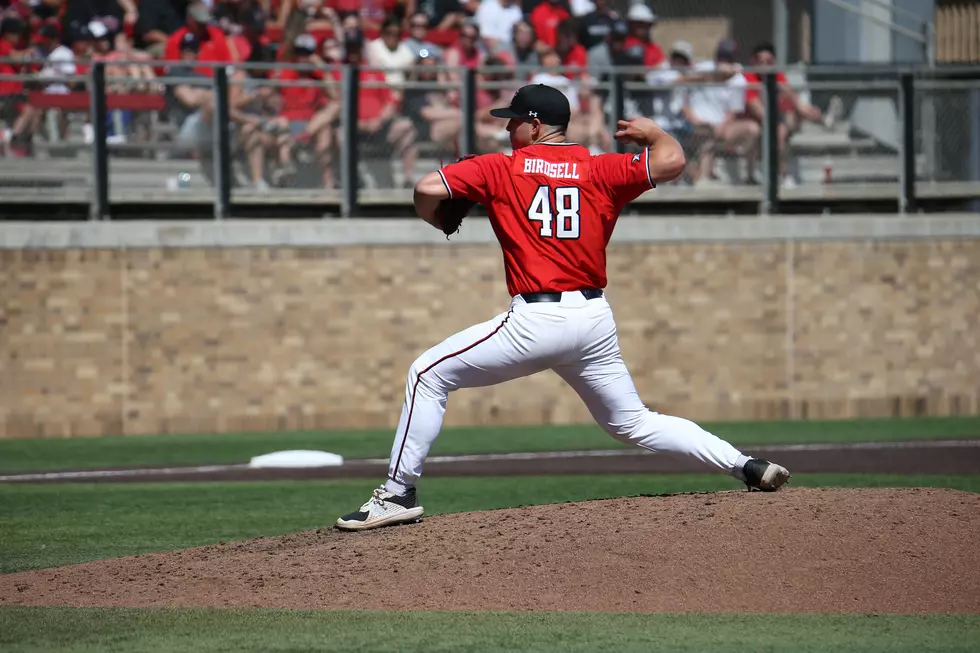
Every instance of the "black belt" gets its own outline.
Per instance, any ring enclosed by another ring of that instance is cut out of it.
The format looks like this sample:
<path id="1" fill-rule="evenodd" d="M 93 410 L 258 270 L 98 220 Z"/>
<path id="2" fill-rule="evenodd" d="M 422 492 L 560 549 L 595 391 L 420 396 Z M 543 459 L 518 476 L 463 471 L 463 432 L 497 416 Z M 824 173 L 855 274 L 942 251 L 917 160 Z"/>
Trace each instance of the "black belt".
<path id="1" fill-rule="evenodd" d="M 562 292 L 534 292 L 521 294 L 521 296 L 527 303 L 550 302 L 560 302 L 562 297 Z M 587 300 L 603 297 L 603 292 L 601 289 L 591 288 L 579 290 Z"/>

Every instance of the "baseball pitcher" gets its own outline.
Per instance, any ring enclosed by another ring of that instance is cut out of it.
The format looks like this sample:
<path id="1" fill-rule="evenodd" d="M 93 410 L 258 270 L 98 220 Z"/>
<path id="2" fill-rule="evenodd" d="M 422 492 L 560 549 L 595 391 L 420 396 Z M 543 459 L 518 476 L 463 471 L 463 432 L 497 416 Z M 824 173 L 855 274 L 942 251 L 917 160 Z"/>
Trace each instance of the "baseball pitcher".
<path id="1" fill-rule="evenodd" d="M 591 155 L 587 148 L 564 140 L 571 113 L 567 98 L 557 89 L 539 84 L 521 87 L 508 107 L 490 111 L 493 116 L 507 119 L 513 154 L 498 153 L 467 157 L 424 177 L 415 187 L 415 209 L 422 219 L 449 235 L 455 233 L 468 211 L 477 203 L 484 205 L 503 252 L 507 287 L 513 299 L 508 310 L 492 319 L 459 332 L 421 355 L 409 370 L 405 400 L 391 453 L 388 479 L 360 509 L 336 520 L 337 529 L 362 530 L 419 520 L 423 513 L 415 488 L 430 448 L 440 432 L 449 393 L 461 388 L 491 385 L 552 369 L 578 393 L 599 425 L 614 438 L 652 451 L 690 456 L 745 483 L 751 490 L 774 491 L 790 479 L 788 469 L 765 460 L 751 458 L 689 420 L 649 411 L 642 402 L 621 355 L 613 313 L 602 291 L 606 284 L 606 247 L 623 206 L 657 184 L 675 179 L 686 165 L 681 145 L 647 118 L 619 122 L 616 140 L 641 146 L 641 153 Z"/>

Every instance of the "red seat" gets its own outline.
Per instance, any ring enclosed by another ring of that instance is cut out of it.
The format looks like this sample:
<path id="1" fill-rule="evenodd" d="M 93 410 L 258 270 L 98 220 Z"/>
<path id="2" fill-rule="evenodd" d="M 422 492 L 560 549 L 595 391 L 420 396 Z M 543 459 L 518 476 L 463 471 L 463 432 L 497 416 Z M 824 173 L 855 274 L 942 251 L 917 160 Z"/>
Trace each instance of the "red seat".
<path id="1" fill-rule="evenodd" d="M 44 93 L 35 91 L 27 94 L 28 103 L 35 108 L 44 109 L 56 109 L 66 111 L 89 111 L 91 107 L 91 101 L 90 94 L 86 92 L 76 92 L 65 94 Z M 163 95 L 151 93 L 130 93 L 126 94 L 107 94 L 107 110 L 158 111 L 165 109 L 165 100 Z"/>

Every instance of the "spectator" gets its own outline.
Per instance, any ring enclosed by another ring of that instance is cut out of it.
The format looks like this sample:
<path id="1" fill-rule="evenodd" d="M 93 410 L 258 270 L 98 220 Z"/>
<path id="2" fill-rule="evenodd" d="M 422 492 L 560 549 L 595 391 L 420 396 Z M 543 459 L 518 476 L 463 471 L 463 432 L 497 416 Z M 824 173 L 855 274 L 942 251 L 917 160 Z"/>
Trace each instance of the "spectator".
<path id="1" fill-rule="evenodd" d="M 587 51 L 587 59 L 588 67 L 592 76 L 604 79 L 608 75 L 602 70 L 614 66 L 623 65 L 624 61 L 625 42 L 628 35 L 628 24 L 624 21 L 614 21 L 609 32 L 600 43 L 591 47 Z"/>
<path id="2" fill-rule="evenodd" d="M 415 165 L 418 154 L 413 126 L 409 119 L 397 115 L 398 105 L 393 100 L 390 88 L 386 85 L 384 73 L 360 67 L 359 76 L 358 113 L 357 128 L 359 142 L 372 144 L 376 147 L 380 145 L 377 141 L 379 137 L 384 138 L 386 145 L 393 147 L 396 154 L 401 157 L 406 188 L 412 188 L 415 182 Z M 356 66 L 361 66 L 363 61 L 363 34 L 357 30 L 345 32 L 344 46 L 345 54 L 345 63 Z M 340 70 L 334 72 L 336 80 L 340 80 Z"/>
<path id="3" fill-rule="evenodd" d="M 108 87 L 110 92 L 148 92 L 152 90 L 156 76 L 151 66 L 138 64 L 137 61 L 151 61 L 150 55 L 133 49 L 127 36 L 122 32 L 115 33 L 102 21 L 91 21 L 87 27 L 94 37 L 94 50 L 93 59 L 106 62 L 106 76 L 109 80 Z M 136 80 L 132 83 L 117 81 L 123 78 Z M 130 112 L 123 112 L 128 118 Z M 126 64 L 117 63 L 126 61 Z"/>
<path id="4" fill-rule="evenodd" d="M 12 151 L 19 155 L 26 154 L 25 134 L 33 133 L 33 129 L 27 129 L 35 123 L 35 118 L 27 109 L 23 82 L 14 80 L 6 81 L 0 79 L 0 122 L 5 126 L 0 132 L 0 146 L 6 147 L 9 143 Z M 0 21 L 0 59 L 10 59 L 14 60 L 25 59 L 29 56 L 29 51 L 20 48 L 28 25 L 11 13 Z M 15 63 L 0 63 L 0 75 L 16 75 L 24 72 L 24 67 Z"/>
<path id="5" fill-rule="evenodd" d="M 275 21 L 275 25 L 281 28 L 286 28 L 290 18 L 302 18 L 301 22 L 305 30 L 319 29 L 321 27 L 332 27 L 340 18 L 336 9 L 328 5 L 326 0 L 283 0 L 279 6 Z M 357 13 L 358 8 L 357 4 L 351 4 L 349 13 Z"/>
<path id="6" fill-rule="evenodd" d="M 607 0 L 596 0 L 594 11 L 586 14 L 579 21 L 579 41 L 586 50 L 590 49 L 604 42 L 606 38 L 611 32 L 615 23 L 620 20 L 619 14 L 610 8 Z"/>
<path id="7" fill-rule="evenodd" d="M 167 109 L 171 119 L 180 127 L 176 140 L 177 144 L 190 151 L 209 146 L 210 131 L 213 109 L 213 94 L 209 80 L 210 70 L 206 68 L 204 73 L 197 64 L 202 41 L 194 31 L 184 30 L 177 47 L 179 55 L 177 62 L 169 68 L 167 76 L 174 81 L 167 84 L 166 99 Z"/>
<path id="8" fill-rule="evenodd" d="M 564 0 L 546 0 L 538 5 L 530 14 L 530 21 L 534 28 L 540 42 L 551 49 L 557 45 L 557 28 L 560 22 L 571 17 Z"/>
<path id="9" fill-rule="evenodd" d="M 455 70 L 461 67 L 475 70 L 483 65 L 486 57 L 481 41 L 479 29 L 472 23 L 466 23 L 460 30 L 458 43 L 448 48 L 445 54 L 445 65 L 451 69 L 447 76 L 450 82 L 458 88 L 461 83 L 460 74 Z M 458 91 L 454 91 L 454 95 L 458 95 Z"/>
<path id="10" fill-rule="evenodd" d="M 425 5 L 425 10 L 428 15 L 432 25 L 436 25 L 438 29 L 446 29 L 459 28 L 476 14 L 480 4 L 480 0 L 429 0 Z"/>
<path id="11" fill-rule="evenodd" d="M 609 67 L 642 67 L 641 54 L 631 53 L 625 46 L 629 28 L 625 21 L 616 21 L 604 42 L 590 49 L 587 53 L 589 76 L 601 83 L 595 92 L 607 115 L 615 110 L 609 102 L 609 91 L 602 86 L 610 80 Z M 623 118 L 630 118 L 649 115 L 650 111 L 644 108 L 642 94 L 635 91 L 626 91 L 623 100 Z M 644 79 L 642 74 L 630 74 L 620 73 L 624 82 L 636 82 Z"/>
<path id="12" fill-rule="evenodd" d="M 655 122 L 664 130 L 671 134 L 686 150 L 690 149 L 693 128 L 684 116 L 684 110 L 686 91 L 678 88 L 664 89 L 654 88 L 652 94 L 652 110 L 650 114 Z M 689 41 L 678 40 L 672 45 L 668 61 L 664 62 L 660 68 L 650 71 L 645 78 L 650 87 L 673 87 L 686 78 L 694 63 L 694 47 Z M 694 181 L 692 176 L 688 170 L 678 181 L 688 183 Z"/>
<path id="13" fill-rule="evenodd" d="M 70 77 L 79 73 L 76 59 L 86 60 L 91 56 L 93 49 L 93 36 L 86 25 L 80 24 L 71 24 L 68 29 L 64 41 L 67 45 L 59 45 L 50 50 L 45 59 L 45 63 L 38 75 L 42 79 L 49 78 Z M 82 88 L 85 83 L 81 82 L 58 81 L 45 86 L 44 93 L 66 94 L 73 90 Z M 45 46 L 53 45 L 53 39 L 49 38 L 43 42 Z"/>
<path id="14" fill-rule="evenodd" d="M 512 36 L 514 25 L 523 20 L 523 13 L 519 5 L 513 0 L 482 0 L 474 18 L 475 22 L 484 38 L 492 46 L 509 42 Z"/>
<path id="15" fill-rule="evenodd" d="M 780 114 L 777 132 L 780 155 L 780 172 L 784 186 L 791 187 L 796 186 L 796 180 L 786 174 L 787 166 L 786 148 L 792 135 L 799 131 L 804 120 L 823 126 L 828 129 L 834 128 L 842 110 L 842 102 L 838 96 L 832 96 L 826 115 L 817 108 L 805 101 L 790 87 L 784 72 L 777 71 L 776 76 L 780 89 L 778 105 Z M 748 89 L 745 94 L 746 116 L 760 126 L 764 123 L 765 109 L 762 99 L 761 91 L 757 87 Z M 754 47 L 750 61 L 752 67 L 772 67 L 777 64 L 772 43 L 762 43 Z M 750 72 L 744 74 L 747 83 L 753 85 L 762 85 L 762 80 L 759 74 Z"/>
<path id="16" fill-rule="evenodd" d="M 457 140 L 461 125 L 461 114 L 459 109 L 451 105 L 446 90 L 414 87 L 410 82 L 432 83 L 438 81 L 437 59 L 424 49 L 408 74 L 409 84 L 404 91 L 402 113 L 413 125 L 416 142 L 433 142 L 446 152 L 453 152 L 452 143 Z"/>
<path id="17" fill-rule="evenodd" d="M 588 59 L 586 50 L 578 41 L 578 29 L 575 19 L 564 19 L 558 26 L 555 51 L 560 56 L 562 67 L 580 69 L 581 72 L 565 72 L 568 77 L 580 76 L 586 73 L 588 66 Z"/>
<path id="18" fill-rule="evenodd" d="M 155 59 L 163 58 L 168 37 L 181 28 L 183 24 L 171 0 L 139 0 L 139 16 L 134 26 L 133 41 L 134 45 L 137 49 L 146 51 Z"/>
<path id="19" fill-rule="evenodd" d="M 277 141 L 279 124 L 275 123 L 282 103 L 276 88 L 268 84 L 265 78 L 265 71 L 249 68 L 240 89 L 241 93 L 237 103 L 242 127 L 238 135 L 237 142 L 245 153 L 253 186 L 256 190 L 267 191 L 269 186 L 265 179 L 265 170 L 266 160 L 269 154 L 279 152 Z M 273 172 L 281 175 L 280 179 L 286 177 L 292 170 L 288 165 L 291 159 L 287 159 L 287 165 L 282 164 Z M 291 158 L 291 152 L 286 152 Z"/>
<path id="20" fill-rule="evenodd" d="M 342 64 L 343 58 L 343 51 L 342 46 L 337 37 L 331 35 L 325 38 L 320 45 L 320 59 L 327 65 L 338 65 Z"/>
<path id="21" fill-rule="evenodd" d="M 502 49 L 502 53 L 510 63 L 520 69 L 536 70 L 540 65 L 540 60 L 536 46 L 537 38 L 533 27 L 528 21 L 520 21 L 514 25 L 512 39 L 508 47 Z"/>
<path id="22" fill-rule="evenodd" d="M 185 26 L 170 35 L 165 46 L 165 59 L 169 61 L 183 61 L 187 53 L 183 50 L 184 36 L 188 33 L 193 33 L 198 43 L 193 60 L 200 64 L 205 62 L 218 63 L 228 63 L 241 60 L 236 55 L 237 50 L 227 39 L 221 29 L 212 24 L 213 17 L 207 6 L 198 0 L 194 0 L 187 6 Z M 195 69 L 201 74 L 212 75 L 212 67 L 200 65 Z"/>
<path id="23" fill-rule="evenodd" d="M 651 9 L 646 4 L 633 4 L 627 14 L 629 29 L 629 35 L 626 40 L 625 46 L 634 58 L 641 58 L 644 66 L 651 68 L 660 65 L 664 60 L 664 56 L 660 48 L 652 39 L 652 31 L 657 19 Z"/>
<path id="24" fill-rule="evenodd" d="M 442 58 L 443 54 L 442 48 L 428 41 L 429 18 L 424 12 L 418 11 L 411 15 L 408 21 L 408 28 L 409 36 L 404 42 L 409 48 L 417 59 L 421 58 L 438 60 Z M 427 54 L 426 58 L 421 56 L 423 49 Z"/>
<path id="25" fill-rule="evenodd" d="M 476 102 L 475 130 L 477 139 L 476 147 L 478 152 L 483 153 L 501 151 L 510 141 L 509 134 L 506 129 L 501 127 L 500 121 L 490 114 L 490 110 L 509 106 L 510 101 L 520 84 L 515 83 L 515 72 L 508 70 L 499 70 L 495 72 L 486 71 L 481 75 L 482 81 L 477 91 Z M 486 62 L 487 67 L 501 68 L 506 66 L 507 62 L 491 55 Z"/>
<path id="26" fill-rule="evenodd" d="M 93 21 L 103 22 L 114 25 L 123 25 L 125 30 L 132 31 L 138 20 L 139 14 L 136 0 L 70 0 L 65 3 L 63 12 L 59 12 L 61 25 L 66 33 L 70 31 L 72 26 L 85 25 Z"/>
<path id="27" fill-rule="evenodd" d="M 252 51 L 261 46 L 261 40 L 266 28 L 267 16 L 265 11 L 257 0 L 222 0 L 214 5 L 214 15 L 216 24 L 237 47 L 240 61 L 245 61 L 249 59 Z"/>
<path id="28" fill-rule="evenodd" d="M 276 78 L 284 82 L 305 82 L 305 85 L 284 86 L 281 91 L 282 104 L 280 113 L 274 124 L 280 132 L 278 143 L 282 178 L 288 177 L 294 170 L 291 153 L 296 143 L 312 141 L 322 170 L 324 187 L 332 188 L 334 184 L 332 171 L 333 125 L 339 115 L 339 102 L 331 102 L 324 84 L 325 71 L 309 68 L 313 64 L 323 64 L 322 60 L 314 59 L 317 48 L 316 39 L 307 33 L 296 37 L 293 42 L 291 63 L 298 65 L 277 70 Z M 325 114 L 314 121 L 314 117 L 321 113 Z"/>
<path id="29" fill-rule="evenodd" d="M 384 69 L 387 82 L 393 86 L 399 87 L 403 85 L 405 78 L 405 71 L 415 63 L 416 59 L 411 48 L 405 43 L 400 40 L 401 36 L 400 21 L 394 17 L 390 17 L 384 23 L 380 37 L 368 42 L 365 49 L 368 65 Z"/>
<path id="30" fill-rule="evenodd" d="M 736 69 L 734 41 L 723 39 L 717 47 L 715 59 L 695 66 L 695 72 L 699 74 L 692 79 L 708 82 L 688 88 L 682 115 L 693 128 L 692 146 L 697 148 L 698 167 L 692 170 L 691 177 L 696 182 L 706 183 L 718 180 L 714 170 L 716 148 L 741 149 L 751 161 L 761 133 L 758 124 L 741 117 L 745 109 L 745 92 L 746 80 Z"/>

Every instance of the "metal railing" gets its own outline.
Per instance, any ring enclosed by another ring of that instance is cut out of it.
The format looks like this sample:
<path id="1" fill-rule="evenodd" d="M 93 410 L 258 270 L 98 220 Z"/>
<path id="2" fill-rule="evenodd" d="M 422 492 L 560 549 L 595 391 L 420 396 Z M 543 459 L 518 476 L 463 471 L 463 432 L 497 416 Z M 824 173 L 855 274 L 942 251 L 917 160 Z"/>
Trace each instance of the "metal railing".
<path id="1" fill-rule="evenodd" d="M 106 64 L 94 62 L 87 74 L 42 79 L 25 75 L 0 75 L 0 81 L 25 81 L 25 103 L 37 102 L 48 115 L 48 149 L 69 148 L 73 155 L 49 154 L 49 161 L 0 158 L 0 196 L 6 201 L 71 201 L 87 203 L 91 220 L 110 219 L 115 205 L 210 203 L 216 220 L 233 215 L 237 206 L 272 206 L 289 203 L 337 206 L 342 217 L 362 214 L 368 204 L 411 206 L 409 165 L 420 175 L 462 155 L 508 149 L 502 122 L 496 126 L 482 119 L 490 102 L 506 102 L 519 86 L 547 72 L 562 84 L 576 109 L 576 125 L 594 152 L 628 150 L 610 137 L 619 118 L 646 114 L 659 122 L 683 144 L 692 166 L 676 184 L 665 185 L 638 202 L 659 201 L 754 205 L 759 214 L 781 213 L 787 202 L 894 201 L 899 212 L 920 210 L 920 195 L 979 198 L 980 189 L 980 69 L 858 67 L 808 68 L 805 79 L 790 69 L 790 87 L 825 112 L 836 103 L 843 110 L 836 129 L 823 128 L 817 119 L 791 129 L 786 124 L 801 117 L 787 112 L 774 69 L 755 70 L 762 82 L 730 88 L 725 81 L 664 82 L 663 71 L 622 67 L 591 70 L 589 77 L 565 77 L 571 70 L 488 68 L 473 70 L 436 67 L 408 71 L 408 79 L 394 82 L 349 66 L 288 65 L 289 70 L 315 74 L 290 81 L 266 74 L 288 69 L 279 64 L 239 66 L 209 65 L 210 75 L 187 78 L 160 76 L 150 82 L 106 75 Z M 748 137 L 730 142 L 677 114 L 697 94 L 723 88 L 732 93 L 753 93 L 764 109 L 755 126 L 745 125 Z M 190 84 L 209 90 L 213 98 L 201 116 L 176 115 L 171 101 L 175 87 Z M 408 94 L 438 96 L 447 108 L 439 130 L 409 111 Z M 401 107 L 384 126 L 370 125 L 360 115 L 363 102 L 376 102 L 385 93 L 394 93 L 387 102 Z M 91 133 L 86 139 L 59 143 L 59 112 L 82 114 Z M 308 90 L 310 108 L 295 119 L 281 116 L 284 89 Z M 276 174 L 301 167 L 306 180 L 262 190 L 270 165 Z M 144 138 L 125 143 L 126 114 L 145 131 Z M 71 84 L 70 95 L 43 94 L 47 84 Z M 58 175 L 77 181 L 71 192 L 63 196 L 50 189 L 67 188 Z M 137 62 L 160 69 L 174 62 Z M 264 96 L 270 105 L 244 106 Z M 325 122 L 315 131 L 308 127 L 322 116 Z"/>

